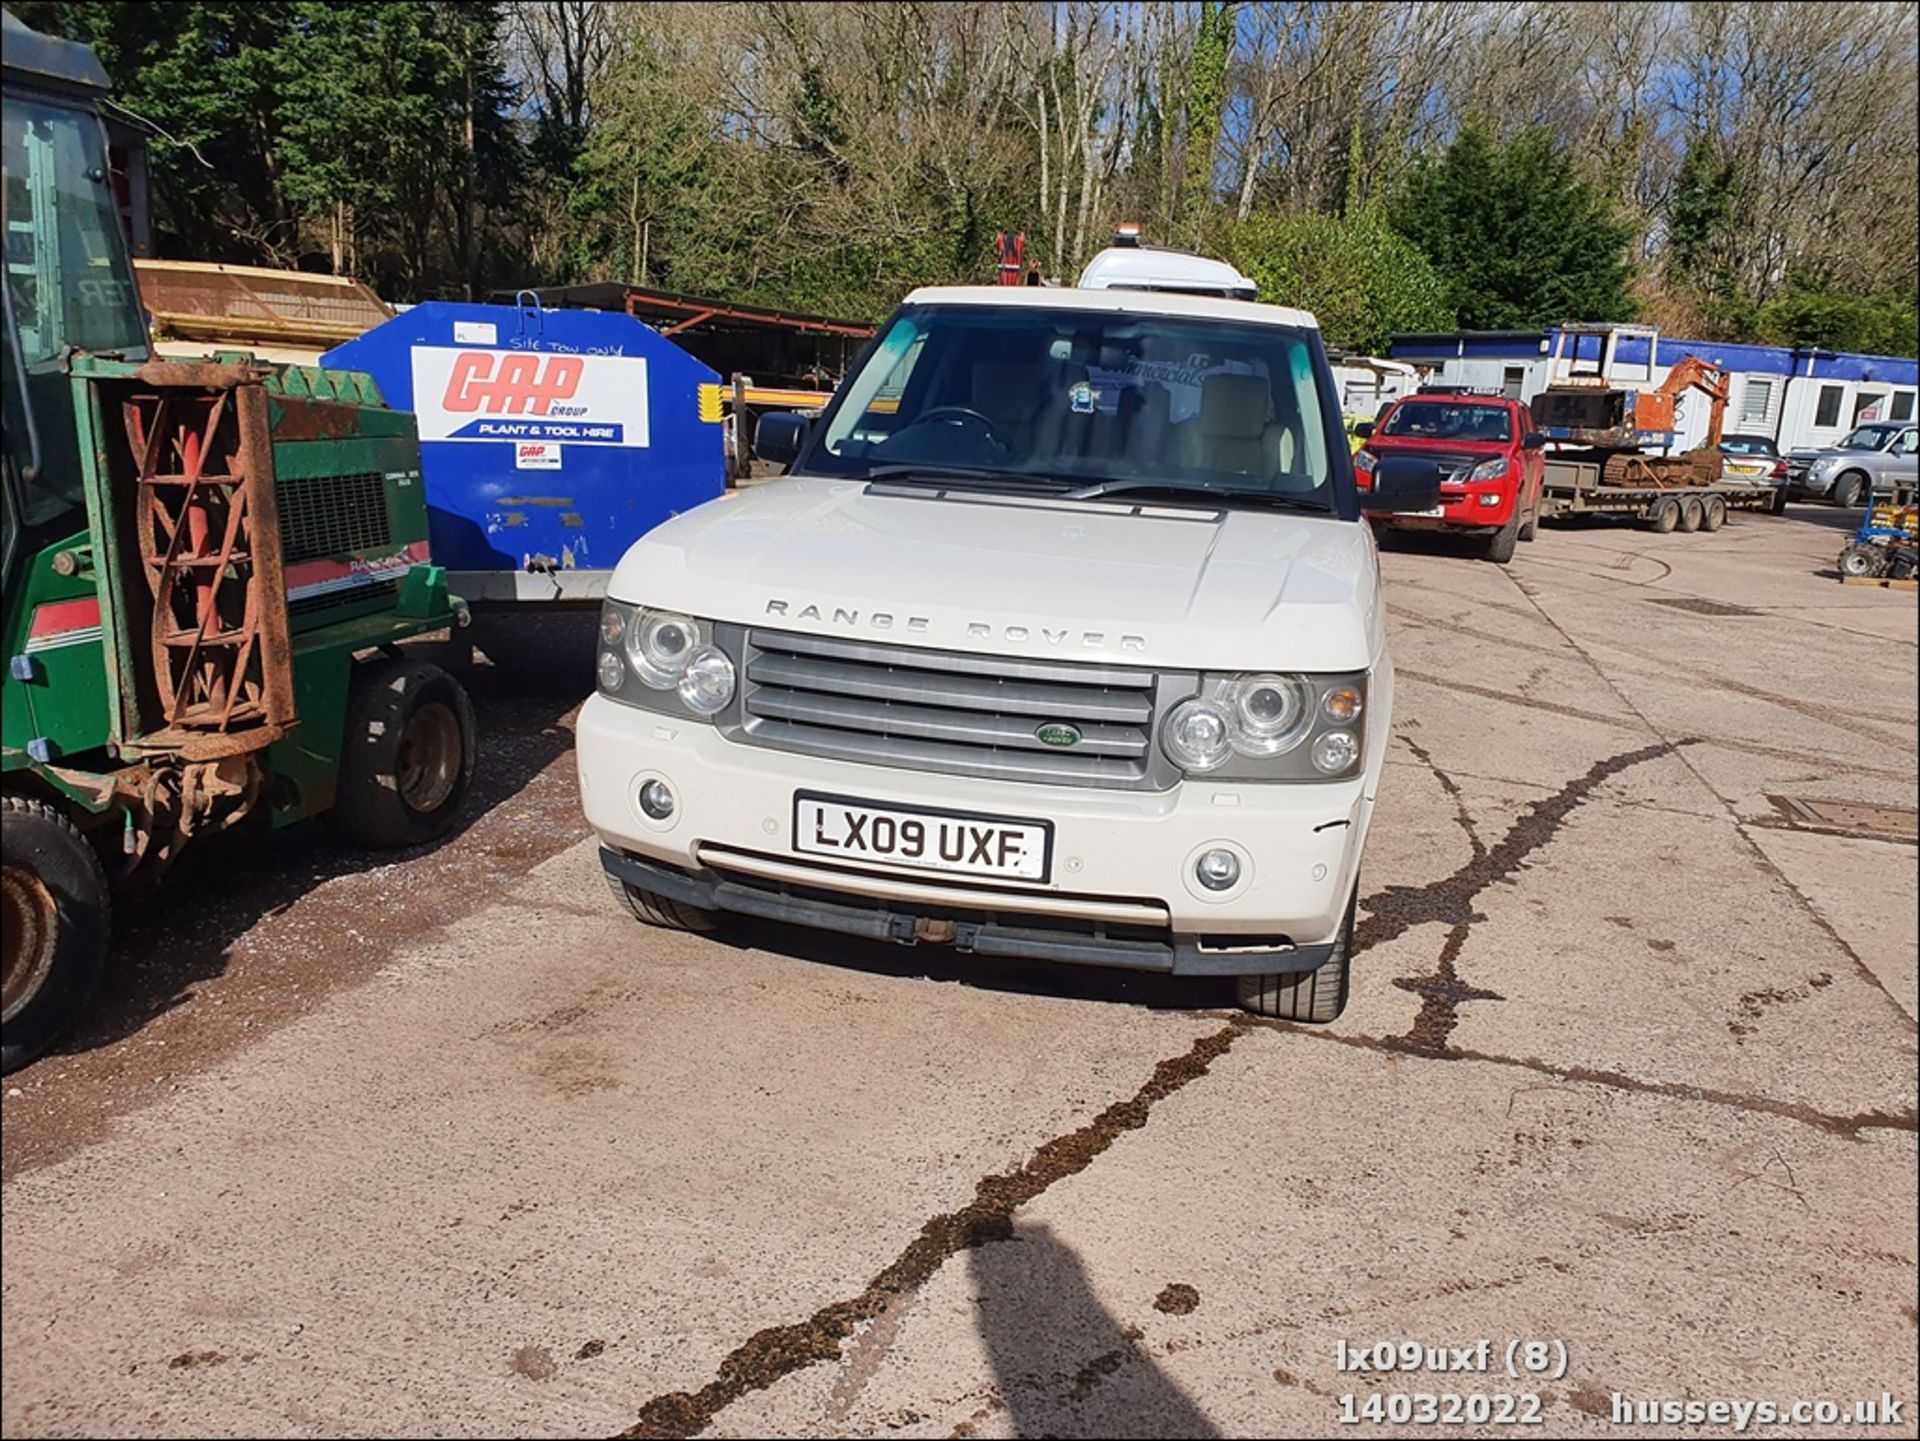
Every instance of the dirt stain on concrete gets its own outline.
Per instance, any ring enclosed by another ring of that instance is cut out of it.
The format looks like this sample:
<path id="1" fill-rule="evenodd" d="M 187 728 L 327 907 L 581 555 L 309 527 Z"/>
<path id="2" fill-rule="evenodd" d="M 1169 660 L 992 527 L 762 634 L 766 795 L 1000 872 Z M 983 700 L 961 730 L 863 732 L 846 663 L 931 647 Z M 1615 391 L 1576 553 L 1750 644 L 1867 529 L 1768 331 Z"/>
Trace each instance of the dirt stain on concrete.
<path id="1" fill-rule="evenodd" d="M 860 1324 L 875 1319 L 900 1298 L 917 1291 L 956 1253 L 1013 1236 L 1013 1213 L 1059 1181 L 1083 1171 L 1125 1133 L 1145 1126 L 1155 1104 L 1202 1076 L 1249 1029 L 1249 1018 L 1236 1017 L 1222 1028 L 1196 1040 L 1186 1053 L 1161 1061 L 1134 1096 L 1107 1107 L 1086 1124 L 1044 1143 L 1019 1167 L 980 1178 L 968 1206 L 929 1218 L 913 1241 L 856 1296 L 831 1303 L 803 1321 L 761 1330 L 722 1359 L 715 1378 L 696 1392 L 666 1392 L 644 1403 L 634 1424 L 618 1435 L 630 1438 L 688 1437 L 704 1431 L 723 1408 L 806 1367 L 840 1358 L 841 1349 Z"/>
<path id="2" fill-rule="evenodd" d="M 1199 1305 L 1200 1297 L 1196 1287 L 1183 1283 L 1171 1283 L 1160 1292 L 1153 1304 L 1155 1309 L 1163 1313 L 1173 1315 L 1190 1315 Z"/>
<path id="3" fill-rule="evenodd" d="M 508 1367 L 512 1373 L 537 1382 L 549 1380 L 557 1373 L 558 1367 L 551 1355 L 544 1347 L 524 1346 L 515 1351 Z"/>

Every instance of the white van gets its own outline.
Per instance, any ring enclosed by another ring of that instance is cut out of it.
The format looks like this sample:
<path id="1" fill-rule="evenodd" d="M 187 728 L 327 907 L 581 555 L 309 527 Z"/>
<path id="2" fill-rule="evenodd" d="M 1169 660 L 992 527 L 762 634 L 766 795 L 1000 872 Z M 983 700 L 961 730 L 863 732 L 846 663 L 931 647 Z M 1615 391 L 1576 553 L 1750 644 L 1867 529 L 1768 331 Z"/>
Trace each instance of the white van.
<path id="1" fill-rule="evenodd" d="M 642 922 L 703 931 L 736 913 L 910 944 L 1237 979 L 1241 1003 L 1262 1014 L 1324 1022 L 1345 1004 L 1360 861 L 1388 743 L 1393 680 L 1374 539 L 1360 512 L 1328 361 L 1313 316 L 1294 309 L 1177 291 L 1108 288 L 930 288 L 910 294 L 818 420 L 766 415 L 755 448 L 791 474 L 677 517 L 638 541 L 615 570 L 602 618 L 598 684 L 577 725 L 581 793 L 614 893 Z M 1437 504 L 1439 476 L 1430 464 L 1410 460 L 1376 476 L 1368 509 L 1424 509 Z"/>

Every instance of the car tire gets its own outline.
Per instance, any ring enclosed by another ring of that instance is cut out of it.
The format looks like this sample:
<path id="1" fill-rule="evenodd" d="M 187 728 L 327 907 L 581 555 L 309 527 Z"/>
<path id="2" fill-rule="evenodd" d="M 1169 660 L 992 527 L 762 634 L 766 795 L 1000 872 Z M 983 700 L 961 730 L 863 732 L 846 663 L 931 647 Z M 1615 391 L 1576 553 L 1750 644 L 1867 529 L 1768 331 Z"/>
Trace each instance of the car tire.
<path id="1" fill-rule="evenodd" d="M 1860 505 L 1869 489 L 1866 477 L 1859 471 L 1849 471 L 1836 478 L 1830 493 L 1833 503 L 1843 509 L 1851 509 Z"/>
<path id="2" fill-rule="evenodd" d="M 1681 501 L 1677 527 L 1681 533 L 1694 533 L 1701 529 L 1704 517 L 1704 509 L 1701 499 L 1694 497 L 1690 497 Z"/>
<path id="3" fill-rule="evenodd" d="M 1704 532 L 1715 532 L 1724 525 L 1728 516 L 1728 508 L 1725 498 L 1713 494 L 1703 500 L 1700 527 Z"/>
<path id="4" fill-rule="evenodd" d="M 4 962 L 4 1010 L 0 1014 L 0 1071 L 10 1072 L 32 1060 L 53 1043 L 85 1008 L 105 967 L 111 930 L 111 901 L 107 877 L 96 852 L 57 808 L 37 800 L 9 795 L 0 801 L 0 957 Z"/>
<path id="5" fill-rule="evenodd" d="M 471 701 L 461 684 L 436 664 L 401 659 L 375 661 L 354 667 L 333 818 L 338 829 L 354 845 L 377 849 L 396 849 L 425 843 L 444 836 L 456 823 L 474 775 L 476 722 Z"/>
<path id="6" fill-rule="evenodd" d="M 1775 488 L 1768 510 L 1769 514 L 1779 516 L 1785 513 L 1789 499 L 1788 488 L 1784 484 Z"/>
<path id="7" fill-rule="evenodd" d="M 1504 565 L 1510 563 L 1514 555 L 1520 527 L 1519 510 L 1517 504 L 1514 512 L 1504 524 L 1484 541 L 1482 553 L 1483 558 L 1495 564 Z"/>
<path id="8" fill-rule="evenodd" d="M 615 898 L 640 922 L 654 928 L 709 935 L 721 928 L 721 918 L 718 913 L 681 902 L 640 889 L 613 875 L 607 875 L 607 882 Z"/>
<path id="9" fill-rule="evenodd" d="M 1644 523 L 1650 530 L 1660 534 L 1670 534 L 1679 523 L 1681 512 L 1680 503 L 1673 498 L 1663 496 L 1654 500 L 1645 514 Z"/>
<path id="10" fill-rule="evenodd" d="M 1357 884 L 1336 940 L 1334 952 L 1321 966 L 1310 972 L 1245 975 L 1236 978 L 1239 1006 L 1253 1014 L 1276 1019 L 1320 1025 L 1336 1019 L 1344 1010 L 1349 995 L 1352 945 L 1356 917 L 1358 892 Z"/>

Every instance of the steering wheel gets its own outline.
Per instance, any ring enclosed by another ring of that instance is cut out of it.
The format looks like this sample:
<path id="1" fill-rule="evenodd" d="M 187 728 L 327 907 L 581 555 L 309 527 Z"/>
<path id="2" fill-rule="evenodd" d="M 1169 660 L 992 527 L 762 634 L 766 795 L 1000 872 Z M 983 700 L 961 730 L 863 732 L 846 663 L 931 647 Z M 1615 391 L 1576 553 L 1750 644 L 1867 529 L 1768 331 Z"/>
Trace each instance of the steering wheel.
<path id="1" fill-rule="evenodd" d="M 1010 451 L 1012 447 L 1003 433 L 992 419 L 976 409 L 955 404 L 934 407 L 922 413 L 913 420 L 912 425 L 933 423 L 944 419 L 964 423 L 970 422 L 980 427 L 988 441 L 1002 451 Z"/>

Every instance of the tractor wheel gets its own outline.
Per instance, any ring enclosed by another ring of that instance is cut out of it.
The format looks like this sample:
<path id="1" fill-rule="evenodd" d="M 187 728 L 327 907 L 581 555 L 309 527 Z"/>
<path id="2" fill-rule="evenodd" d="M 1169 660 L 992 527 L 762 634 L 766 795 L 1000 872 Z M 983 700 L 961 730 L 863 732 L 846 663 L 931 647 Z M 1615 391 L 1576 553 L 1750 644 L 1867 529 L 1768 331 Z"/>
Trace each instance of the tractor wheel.
<path id="1" fill-rule="evenodd" d="M 1678 520 L 1678 529 L 1684 533 L 1694 533 L 1701 529 L 1704 519 L 1704 508 L 1701 500 L 1696 497 L 1689 497 L 1680 502 L 1680 514 Z"/>
<path id="2" fill-rule="evenodd" d="M 355 667 L 333 818 L 352 844 L 390 850 L 423 843 L 444 835 L 456 822 L 474 772 L 476 723 L 471 702 L 460 682 L 436 665 L 403 659 L 379 661 Z"/>
<path id="3" fill-rule="evenodd" d="M 3 1008 L 0 1012 L 0 1071 L 13 1071 L 44 1051 L 83 1009 L 104 970 L 111 927 L 111 904 L 106 875 L 94 850 L 57 809 L 37 800 L 9 796 L 0 801 L 5 823 L 0 828 L 0 954 L 4 960 Z"/>
<path id="4" fill-rule="evenodd" d="M 1839 568 L 1843 575 L 1858 578 L 1874 577 L 1880 575 L 1887 562 L 1886 552 L 1882 547 L 1866 542 L 1856 542 L 1846 547 L 1839 558 Z"/>
<path id="5" fill-rule="evenodd" d="M 1700 528 L 1708 532 L 1715 532 L 1724 525 L 1728 516 L 1728 507 L 1724 498 L 1717 495 L 1706 497 L 1703 503 L 1703 511 Z"/>
<path id="6" fill-rule="evenodd" d="M 1661 497 L 1652 502 L 1645 514 L 1644 524 L 1656 533 L 1669 534 L 1675 529 L 1680 519 L 1680 504 L 1672 497 Z"/>

